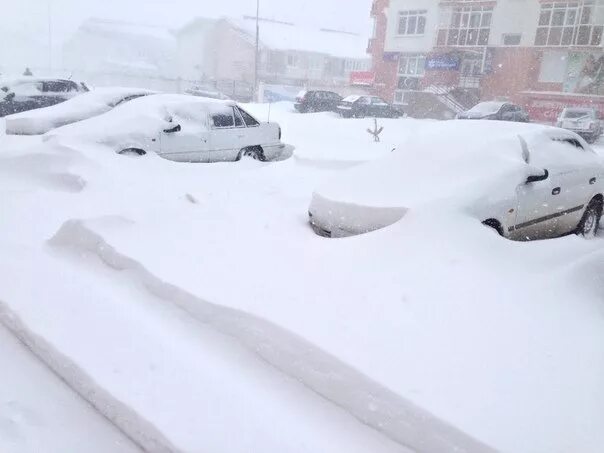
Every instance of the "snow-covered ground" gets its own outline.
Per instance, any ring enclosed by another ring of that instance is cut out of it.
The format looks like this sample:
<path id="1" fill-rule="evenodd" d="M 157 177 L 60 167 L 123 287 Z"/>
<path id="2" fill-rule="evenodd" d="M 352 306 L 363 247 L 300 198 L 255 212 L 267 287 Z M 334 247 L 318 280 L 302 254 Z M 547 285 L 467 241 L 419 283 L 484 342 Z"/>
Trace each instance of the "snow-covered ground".
<path id="1" fill-rule="evenodd" d="M 0 300 L 4 304 L 2 322 L 27 343 L 76 390 L 143 447 L 155 451 L 286 451 L 290 452 L 491 451 L 538 453 L 599 452 L 604 442 L 604 320 L 603 299 L 604 241 L 572 237 L 529 243 L 505 241 L 470 219 L 442 218 L 432 211 L 417 210 L 387 229 L 341 241 L 315 237 L 308 225 L 306 211 L 314 188 L 355 164 L 382 157 L 416 133 L 429 133 L 431 121 L 380 120 L 385 127 L 381 143 L 376 144 L 365 130 L 373 125 L 370 120 L 343 120 L 329 113 L 302 115 L 292 113 L 290 104 L 273 105 L 270 117 L 282 124 L 284 141 L 297 146 L 293 159 L 276 163 L 241 162 L 232 164 L 180 165 L 151 155 L 138 160 L 116 155 L 101 147 L 71 149 L 41 145 L 36 138 L 2 137 L 0 144 L 0 213 L 3 231 L 0 241 Z M 262 120 L 267 106 L 247 106 Z"/>

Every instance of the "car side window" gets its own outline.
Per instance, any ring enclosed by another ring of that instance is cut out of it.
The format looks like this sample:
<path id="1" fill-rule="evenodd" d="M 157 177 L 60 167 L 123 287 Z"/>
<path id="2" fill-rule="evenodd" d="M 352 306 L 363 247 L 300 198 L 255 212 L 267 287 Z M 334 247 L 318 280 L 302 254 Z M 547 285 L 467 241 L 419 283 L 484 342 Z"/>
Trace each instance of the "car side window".
<path id="1" fill-rule="evenodd" d="M 219 113 L 213 113 L 212 117 L 213 128 L 230 128 L 234 127 L 234 117 L 232 109 L 231 111 L 226 111 Z"/>
<path id="2" fill-rule="evenodd" d="M 233 111 L 235 122 L 235 127 L 245 127 L 244 121 L 242 116 L 237 108 L 233 107 Z"/>
<path id="3" fill-rule="evenodd" d="M 244 122 L 247 127 L 252 127 L 259 126 L 259 123 L 255 118 L 239 107 L 237 109 L 240 113 L 244 121 Z"/>
<path id="4" fill-rule="evenodd" d="M 359 99 L 359 103 L 365 105 L 369 105 L 371 103 L 371 99 L 367 97 L 362 97 Z"/>
<path id="5" fill-rule="evenodd" d="M 42 83 L 42 91 L 48 93 L 60 93 L 69 91 L 69 86 L 67 82 L 61 81 L 54 81 L 46 81 Z"/>

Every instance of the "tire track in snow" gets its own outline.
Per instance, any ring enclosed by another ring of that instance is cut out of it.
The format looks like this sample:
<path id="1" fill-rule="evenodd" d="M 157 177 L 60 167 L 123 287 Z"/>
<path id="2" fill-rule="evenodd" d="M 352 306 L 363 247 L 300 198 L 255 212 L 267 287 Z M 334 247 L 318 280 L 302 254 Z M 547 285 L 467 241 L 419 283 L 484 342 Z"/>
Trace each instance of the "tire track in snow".
<path id="1" fill-rule="evenodd" d="M 181 288 L 160 279 L 135 260 L 118 252 L 100 235 L 81 220 L 70 220 L 64 224 L 48 243 L 58 249 L 92 253 L 113 270 L 124 271 L 137 280 L 154 296 L 174 304 L 204 325 L 232 338 L 268 364 L 349 413 L 360 421 L 405 447 L 424 453 L 475 453 L 490 452 L 494 450 L 410 402 L 292 332 L 263 319 L 245 312 L 207 302 Z"/>

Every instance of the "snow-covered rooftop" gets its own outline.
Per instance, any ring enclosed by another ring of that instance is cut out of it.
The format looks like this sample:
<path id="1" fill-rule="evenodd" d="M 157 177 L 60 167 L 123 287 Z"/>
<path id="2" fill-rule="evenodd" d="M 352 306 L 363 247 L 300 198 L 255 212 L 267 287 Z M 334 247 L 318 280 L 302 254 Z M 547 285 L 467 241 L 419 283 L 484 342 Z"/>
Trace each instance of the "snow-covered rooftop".
<path id="1" fill-rule="evenodd" d="M 352 31 L 313 27 L 305 25 L 270 19 L 260 18 L 260 44 L 264 47 L 277 50 L 289 50 L 327 54 L 334 57 L 351 58 L 369 58 L 366 52 L 368 38 L 365 34 Z M 227 17 L 219 19 L 196 18 L 178 31 L 177 35 L 198 27 L 205 27 L 220 20 L 225 21 L 243 33 L 243 37 L 251 43 L 255 43 L 256 25 L 256 18 L 251 16 L 243 16 L 238 18 L 234 17 Z"/>
<path id="2" fill-rule="evenodd" d="M 368 58 L 366 51 L 367 45 L 367 36 L 348 31 L 335 30 L 324 28 L 315 28 L 297 24 L 260 18 L 260 39 L 263 45 L 273 49 L 282 50 L 293 50 L 322 53 L 337 57 L 354 58 Z M 228 21 L 251 36 L 255 36 L 256 24 L 255 17 L 245 16 L 240 18 L 229 18 Z"/>

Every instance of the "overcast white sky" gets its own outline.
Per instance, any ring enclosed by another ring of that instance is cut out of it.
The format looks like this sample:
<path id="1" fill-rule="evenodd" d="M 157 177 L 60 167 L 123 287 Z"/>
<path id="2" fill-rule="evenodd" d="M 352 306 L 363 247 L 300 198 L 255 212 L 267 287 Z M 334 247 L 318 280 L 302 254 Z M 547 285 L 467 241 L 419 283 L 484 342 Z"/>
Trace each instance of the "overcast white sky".
<path id="1" fill-rule="evenodd" d="M 255 15 L 256 0 L 0 0 L 2 23 L 0 29 L 0 73 L 21 64 L 38 65 L 47 58 L 49 16 L 52 24 L 53 60 L 58 63 L 63 41 L 70 36 L 85 19 L 94 17 L 177 28 L 195 17 L 202 16 L 209 17 Z M 262 17 L 327 28 L 334 28 L 361 33 L 369 34 L 369 13 L 371 0 L 260 0 Z"/>
<path id="2" fill-rule="evenodd" d="M 250 15 L 255 14 L 256 0 L 21 0 L 17 1 L 1 0 L 2 8 L 2 23 L 17 26 L 26 26 L 29 31 L 39 30 L 43 32 L 46 26 L 48 6 L 50 3 L 55 34 L 61 38 L 71 32 L 87 17 L 99 17 L 175 27 L 196 16 L 218 17 L 224 15 L 231 16 Z M 319 26 L 346 29 L 352 31 L 365 32 L 369 21 L 370 0 L 261 0 L 261 16 L 295 22 L 313 23 Z"/>

